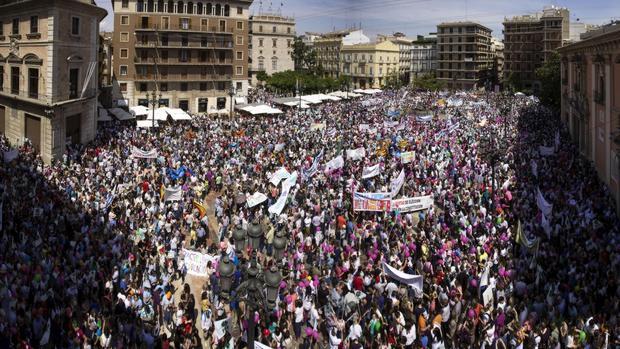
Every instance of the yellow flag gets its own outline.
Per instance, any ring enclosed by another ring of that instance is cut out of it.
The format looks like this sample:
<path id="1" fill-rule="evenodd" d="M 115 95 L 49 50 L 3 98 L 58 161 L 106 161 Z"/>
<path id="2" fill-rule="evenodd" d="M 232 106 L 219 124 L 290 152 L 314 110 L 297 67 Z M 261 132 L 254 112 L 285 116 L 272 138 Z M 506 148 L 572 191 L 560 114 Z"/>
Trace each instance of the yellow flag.
<path id="1" fill-rule="evenodd" d="M 201 203 L 195 200 L 193 200 L 193 206 L 197 209 L 198 209 L 200 216 L 201 220 L 206 214 L 206 207 Z"/>

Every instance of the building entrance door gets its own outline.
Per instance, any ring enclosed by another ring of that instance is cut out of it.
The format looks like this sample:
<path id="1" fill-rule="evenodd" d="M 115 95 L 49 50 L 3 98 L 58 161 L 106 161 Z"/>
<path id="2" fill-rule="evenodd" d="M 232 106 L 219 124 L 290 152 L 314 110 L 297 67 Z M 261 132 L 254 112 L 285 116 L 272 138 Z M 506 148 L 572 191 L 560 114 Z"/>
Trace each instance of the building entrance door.
<path id="1" fill-rule="evenodd" d="M 66 122 L 66 141 L 75 144 L 80 142 L 80 133 L 81 115 L 77 114 L 67 117 Z"/>
<path id="2" fill-rule="evenodd" d="M 40 152 L 41 132 L 41 123 L 40 118 L 29 114 L 25 114 L 25 137 L 29 139 L 32 144 L 37 151 Z"/>

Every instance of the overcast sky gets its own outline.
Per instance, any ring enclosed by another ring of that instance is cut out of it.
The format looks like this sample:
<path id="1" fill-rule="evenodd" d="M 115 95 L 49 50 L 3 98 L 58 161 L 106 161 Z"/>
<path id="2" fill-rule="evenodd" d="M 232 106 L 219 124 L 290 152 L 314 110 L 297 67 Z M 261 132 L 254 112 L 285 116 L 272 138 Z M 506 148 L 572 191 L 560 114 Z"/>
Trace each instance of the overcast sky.
<path id="1" fill-rule="evenodd" d="M 606 24 L 614 17 L 620 20 L 620 0 L 551 0 L 544 2 L 537 0 L 262 0 L 262 12 L 276 12 L 281 10 L 281 14 L 296 17 L 298 34 L 308 31 L 321 32 L 361 25 L 365 33 L 372 37 L 378 33 L 389 34 L 398 31 L 403 32 L 412 38 L 419 34 L 427 34 L 436 30 L 436 25 L 443 21 L 457 21 L 468 20 L 477 21 L 491 28 L 495 37 L 502 38 L 502 22 L 505 16 L 532 14 L 549 5 L 568 7 L 571 12 L 571 22 L 576 21 L 592 24 Z M 111 31 L 113 25 L 111 0 L 97 0 L 98 4 L 108 10 L 109 14 L 102 22 L 101 29 Z M 261 6 L 261 1 L 255 0 L 251 8 L 251 13 L 258 13 Z"/>

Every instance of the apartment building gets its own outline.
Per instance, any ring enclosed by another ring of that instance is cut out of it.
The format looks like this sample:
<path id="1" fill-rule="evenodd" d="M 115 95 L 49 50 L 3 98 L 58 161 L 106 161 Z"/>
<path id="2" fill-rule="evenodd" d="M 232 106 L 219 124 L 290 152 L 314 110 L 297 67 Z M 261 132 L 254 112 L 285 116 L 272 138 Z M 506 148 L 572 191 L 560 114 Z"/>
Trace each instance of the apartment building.
<path id="1" fill-rule="evenodd" d="M 620 213 L 620 21 L 580 35 L 582 40 L 558 49 L 561 56 L 562 89 L 561 118 L 568 128 L 573 139 L 582 155 L 591 160 L 598 173 L 601 180 L 606 183 L 615 202 L 618 213 Z"/>
<path id="2" fill-rule="evenodd" d="M 294 62 L 291 54 L 293 49 L 294 39 L 296 34 L 294 18 L 275 14 L 258 14 L 250 17 L 250 65 L 249 78 L 252 85 L 257 85 L 256 75 L 259 71 L 263 71 L 270 75 L 279 72 L 290 70 L 294 70 Z"/>
<path id="3" fill-rule="evenodd" d="M 504 62 L 505 58 L 504 53 L 504 49 L 505 45 L 500 39 L 492 37 L 491 42 L 491 50 L 493 61 L 493 67 L 494 71 L 493 74 L 497 76 L 499 82 L 503 77 Z"/>
<path id="4" fill-rule="evenodd" d="M 469 90 L 482 87 L 479 83 L 480 78 L 484 76 L 492 66 L 493 57 L 491 51 L 491 34 L 492 30 L 478 23 L 472 22 L 453 22 L 449 23 L 443 23 L 437 26 L 438 42 L 438 61 L 437 78 L 445 82 L 448 88 Z"/>
<path id="5" fill-rule="evenodd" d="M 540 88 L 535 76 L 535 70 L 541 66 L 557 48 L 561 47 L 563 42 L 569 39 L 570 30 L 569 19 L 569 10 L 565 8 L 549 7 L 540 12 L 533 15 L 516 16 L 511 18 L 506 18 L 503 23 L 504 29 L 504 49 L 505 61 L 504 66 L 505 76 L 520 82 L 521 88 L 530 89 Z"/>
<path id="6" fill-rule="evenodd" d="M 344 45 L 352 45 L 370 43 L 370 39 L 364 35 L 362 30 L 347 29 L 347 30 L 336 31 L 322 34 L 321 37 L 314 40 L 314 48 L 317 53 L 317 65 L 322 67 L 326 75 L 334 78 L 338 78 L 340 74 L 341 60 L 341 50 Z"/>
<path id="7" fill-rule="evenodd" d="M 99 23 L 108 13 L 90 0 L 64 0 L 48 1 L 26 0 L 0 1 L 0 133 L 7 137 L 13 145 L 22 145 L 27 139 L 38 151 L 46 164 L 63 155 L 67 143 L 86 143 L 95 138 L 97 125 L 97 98 L 98 76 L 97 72 Z"/>
<path id="8" fill-rule="evenodd" d="M 148 105 L 147 93 L 154 91 L 160 96 L 158 105 L 180 108 L 186 111 L 202 113 L 215 109 L 229 109 L 231 101 L 230 92 L 239 97 L 247 94 L 248 80 L 248 54 L 249 10 L 252 0 L 193 1 L 135 0 L 113 0 L 114 10 L 114 57 L 113 64 L 115 85 L 114 99 L 117 106 Z"/>
<path id="9" fill-rule="evenodd" d="M 437 46 L 437 37 L 436 33 L 430 33 L 428 36 L 418 35 L 416 40 L 412 42 L 411 49 L 411 67 L 410 82 L 414 81 L 416 77 L 431 73 L 435 73 L 437 68 L 438 61 Z"/>
<path id="10" fill-rule="evenodd" d="M 391 75 L 399 73 L 399 63 L 400 51 L 399 46 L 391 41 L 382 41 L 384 42 L 362 44 L 346 45 L 342 46 L 340 59 L 341 63 L 340 74 L 351 77 L 352 88 L 382 88 L 385 83 L 387 78 Z"/>
<path id="11" fill-rule="evenodd" d="M 392 35 L 377 35 L 377 42 L 390 41 L 399 46 L 399 77 L 403 83 L 408 84 L 410 80 L 411 72 L 411 57 L 412 39 L 408 38 L 402 33 L 395 33 Z"/>

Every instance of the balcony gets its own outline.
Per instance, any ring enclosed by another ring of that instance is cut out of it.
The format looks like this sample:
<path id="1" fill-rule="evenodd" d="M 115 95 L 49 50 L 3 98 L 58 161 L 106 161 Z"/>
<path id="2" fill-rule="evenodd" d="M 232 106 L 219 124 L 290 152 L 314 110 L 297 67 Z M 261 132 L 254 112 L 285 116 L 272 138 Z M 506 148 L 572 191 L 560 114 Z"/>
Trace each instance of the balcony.
<path id="1" fill-rule="evenodd" d="M 140 81 L 151 82 L 157 79 L 160 83 L 165 82 L 193 82 L 216 81 L 229 81 L 232 79 L 232 75 L 228 74 L 187 74 L 189 75 L 173 74 L 161 75 L 157 76 L 157 78 L 155 74 L 134 74 L 134 81 Z"/>
<path id="2" fill-rule="evenodd" d="M 232 35 L 234 31 L 233 28 L 224 28 L 217 26 L 204 26 L 199 24 L 195 25 L 190 24 L 186 25 L 171 24 L 164 26 L 156 24 L 145 24 L 137 23 L 135 30 L 143 32 L 145 31 L 174 32 L 194 32 L 205 33 L 226 34 L 230 34 Z"/>
<path id="3" fill-rule="evenodd" d="M 179 59 L 159 59 L 157 62 L 158 65 L 164 65 L 171 66 L 180 65 L 178 66 L 194 65 L 198 66 L 203 65 L 232 65 L 232 59 L 229 58 L 225 59 L 209 59 L 205 60 L 197 59 L 190 60 L 190 59 L 183 60 Z M 135 57 L 134 61 L 135 65 L 154 65 L 155 63 L 153 58 L 143 58 Z"/>
<path id="4" fill-rule="evenodd" d="M 72 90 L 68 88 L 64 89 L 60 88 L 58 93 L 54 94 L 46 94 L 39 91 L 30 91 L 17 89 L 5 86 L 5 87 L 0 88 L 0 95 L 7 97 L 14 98 L 16 97 L 22 100 L 33 103 L 43 104 L 67 102 L 74 100 L 85 99 L 91 98 L 97 95 L 97 88 L 86 89 L 83 96 L 81 95 L 82 91 L 81 89 L 76 90 Z"/>
<path id="5" fill-rule="evenodd" d="M 178 42 L 171 43 L 169 42 L 165 44 L 163 43 L 157 45 L 153 42 L 140 42 L 135 45 L 136 48 L 144 48 L 149 49 L 157 47 L 159 49 L 175 49 L 179 48 L 194 49 L 233 49 L 233 42 L 227 42 L 215 43 L 209 42 L 204 45 L 201 43 L 192 43 L 188 45 L 183 45 L 182 43 Z"/>

